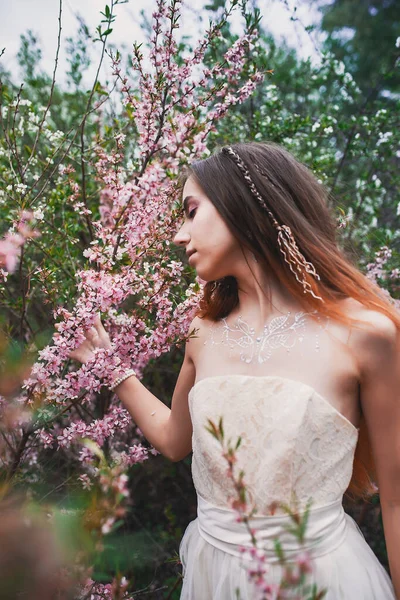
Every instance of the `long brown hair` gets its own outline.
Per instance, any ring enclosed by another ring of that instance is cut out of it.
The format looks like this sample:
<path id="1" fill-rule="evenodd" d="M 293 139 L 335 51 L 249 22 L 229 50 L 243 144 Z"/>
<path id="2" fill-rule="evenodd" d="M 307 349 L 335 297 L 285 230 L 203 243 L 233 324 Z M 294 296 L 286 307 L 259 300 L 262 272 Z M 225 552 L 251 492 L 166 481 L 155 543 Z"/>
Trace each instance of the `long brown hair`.
<path id="1" fill-rule="evenodd" d="M 308 168 L 277 144 L 249 142 L 229 146 L 238 154 L 245 164 L 255 185 L 278 222 L 290 227 L 299 248 L 306 260 L 312 262 L 321 279 L 317 282 L 311 275 L 307 280 L 315 293 L 323 298 L 323 302 L 304 292 L 285 261 L 277 242 L 277 233 L 267 212 L 259 206 L 235 161 L 223 151 L 218 151 L 209 158 L 195 162 L 186 171 L 182 182 L 192 175 L 217 210 L 240 245 L 252 251 L 262 267 L 273 274 L 299 302 L 306 312 L 317 309 L 321 313 L 349 326 L 356 326 L 363 321 L 352 318 L 343 312 L 338 301 L 347 298 L 354 298 L 367 308 L 386 314 L 400 330 L 400 314 L 382 290 L 365 276 L 338 245 L 336 220 L 330 210 L 328 194 Z M 346 495 L 351 499 L 368 498 L 376 492 L 376 472 L 366 422 L 362 415 L 352 477 Z M 228 315 L 238 304 L 238 292 L 236 279 L 230 276 L 220 280 L 206 282 L 197 315 L 201 318 L 208 318 L 215 321 Z"/>

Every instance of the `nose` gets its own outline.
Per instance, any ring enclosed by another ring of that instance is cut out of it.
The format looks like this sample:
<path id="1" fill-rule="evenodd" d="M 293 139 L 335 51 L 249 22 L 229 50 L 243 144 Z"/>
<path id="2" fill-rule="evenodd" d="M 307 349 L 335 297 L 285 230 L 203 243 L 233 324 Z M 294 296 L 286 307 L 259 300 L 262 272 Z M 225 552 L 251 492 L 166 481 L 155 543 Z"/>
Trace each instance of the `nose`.
<path id="1" fill-rule="evenodd" d="M 183 246 L 183 247 L 187 245 L 188 244 L 190 240 L 190 236 L 188 232 L 185 229 L 184 225 L 183 224 L 176 234 L 173 239 L 173 243 L 181 247 Z"/>

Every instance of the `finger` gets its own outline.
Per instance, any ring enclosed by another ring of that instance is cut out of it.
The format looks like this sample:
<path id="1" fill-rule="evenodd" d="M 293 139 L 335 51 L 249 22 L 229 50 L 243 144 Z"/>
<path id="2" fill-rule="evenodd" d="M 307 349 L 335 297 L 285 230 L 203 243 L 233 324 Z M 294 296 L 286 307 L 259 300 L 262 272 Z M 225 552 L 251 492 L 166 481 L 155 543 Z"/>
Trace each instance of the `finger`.
<path id="1" fill-rule="evenodd" d="M 87 352 L 91 353 L 93 349 L 93 344 L 90 340 L 86 339 L 85 340 L 85 341 L 76 348 L 73 352 L 74 353 L 80 354 L 87 353 Z"/>
<path id="2" fill-rule="evenodd" d="M 90 361 L 93 357 L 93 352 L 92 352 L 88 349 L 79 356 L 79 360 L 84 364 Z"/>
<path id="3" fill-rule="evenodd" d="M 87 339 L 88 340 L 93 344 L 95 343 L 99 336 L 98 332 L 94 326 L 90 327 L 86 332 L 85 335 Z"/>
<path id="4" fill-rule="evenodd" d="M 99 321 L 95 321 L 95 322 L 94 326 L 99 336 L 100 341 L 101 341 L 105 348 L 109 348 L 111 345 L 111 343 L 108 332 L 107 332 L 102 323 L 100 319 Z"/>
<path id="5" fill-rule="evenodd" d="M 82 344 L 80 347 L 73 351 L 69 354 L 69 358 L 76 360 L 84 364 L 85 363 L 89 361 L 93 356 L 93 353 L 88 346 L 82 348 Z"/>
<path id="6" fill-rule="evenodd" d="M 101 321 L 99 316 L 97 316 L 95 321 L 93 325 L 93 326 L 97 333 L 101 336 L 102 334 L 105 330 L 103 325 Z"/>

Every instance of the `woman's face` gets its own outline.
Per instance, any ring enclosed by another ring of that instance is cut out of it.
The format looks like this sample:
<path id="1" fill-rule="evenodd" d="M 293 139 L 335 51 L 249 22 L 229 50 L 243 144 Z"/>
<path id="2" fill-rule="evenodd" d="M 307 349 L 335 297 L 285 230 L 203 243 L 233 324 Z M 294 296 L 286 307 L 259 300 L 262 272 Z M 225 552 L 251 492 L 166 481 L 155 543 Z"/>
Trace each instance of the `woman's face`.
<path id="1" fill-rule="evenodd" d="M 185 247 L 187 253 L 194 252 L 189 258 L 189 264 L 195 267 L 199 277 L 206 281 L 220 279 L 229 275 L 234 275 L 239 261 L 244 259 L 239 245 L 213 204 L 204 193 L 191 175 L 186 182 L 183 191 L 183 199 L 185 214 L 185 221 L 172 241 L 176 244 Z"/>

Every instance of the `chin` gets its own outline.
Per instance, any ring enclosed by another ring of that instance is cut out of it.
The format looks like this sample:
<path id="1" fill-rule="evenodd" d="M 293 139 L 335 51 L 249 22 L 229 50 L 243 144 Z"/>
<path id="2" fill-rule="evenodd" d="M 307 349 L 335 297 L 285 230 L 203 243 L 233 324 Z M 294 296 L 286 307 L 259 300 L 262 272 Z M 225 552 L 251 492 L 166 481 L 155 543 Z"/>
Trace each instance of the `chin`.
<path id="1" fill-rule="evenodd" d="M 230 273 L 223 272 L 219 271 L 214 271 L 211 269 L 202 269 L 201 265 L 194 265 L 195 270 L 198 277 L 202 280 L 207 283 L 208 282 L 217 280 L 222 279 L 230 275 Z"/>
<path id="2" fill-rule="evenodd" d="M 226 274 L 216 273 L 203 273 L 200 271 L 198 271 L 196 269 L 197 275 L 200 279 L 206 283 L 213 281 L 217 281 L 226 277 L 228 276 Z"/>

